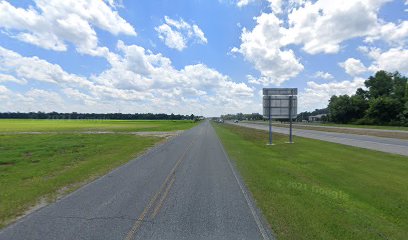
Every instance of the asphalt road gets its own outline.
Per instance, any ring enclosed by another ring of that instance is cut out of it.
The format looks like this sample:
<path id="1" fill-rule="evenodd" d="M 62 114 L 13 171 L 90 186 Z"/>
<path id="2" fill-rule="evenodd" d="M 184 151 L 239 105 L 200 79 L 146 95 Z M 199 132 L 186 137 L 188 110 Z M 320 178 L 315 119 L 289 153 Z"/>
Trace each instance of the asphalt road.
<path id="1" fill-rule="evenodd" d="M 408 133 L 408 130 L 400 130 L 386 129 L 366 128 L 349 127 L 324 125 L 314 124 L 315 123 L 304 124 L 296 122 L 294 122 L 293 124 L 296 128 L 296 126 L 305 127 L 322 128 L 342 129 L 349 130 L 360 131 L 358 130 L 369 132 L 380 132 L 399 133 Z M 253 121 L 254 124 L 262 124 L 266 125 L 269 123 L 266 121 Z M 281 124 L 285 124 L 288 128 L 289 126 L 289 124 L 287 123 L 278 123 Z"/>
<path id="2" fill-rule="evenodd" d="M 0 239 L 26 240 L 33 239 L 181 239 L 272 239 L 272 235 L 235 170 L 224 151 L 211 125 L 207 121 L 199 126 L 185 132 L 153 150 L 70 194 L 58 201 L 30 214 L 4 229 L 0 233 Z"/>
<path id="3" fill-rule="evenodd" d="M 374 150 L 397 154 L 408 156 L 408 140 L 405 140 L 393 138 L 387 138 L 364 135 L 351 134 L 331 132 L 318 131 L 314 130 L 298 129 L 293 129 L 293 135 L 308 138 L 316 139 L 331 142 Z M 236 123 L 228 122 L 230 124 L 237 124 L 241 126 L 257 129 L 264 130 L 269 130 L 269 126 L 261 124 L 241 123 L 243 122 Z M 280 127 L 273 126 L 273 132 L 285 134 L 288 134 L 289 130 L 288 128 Z"/>

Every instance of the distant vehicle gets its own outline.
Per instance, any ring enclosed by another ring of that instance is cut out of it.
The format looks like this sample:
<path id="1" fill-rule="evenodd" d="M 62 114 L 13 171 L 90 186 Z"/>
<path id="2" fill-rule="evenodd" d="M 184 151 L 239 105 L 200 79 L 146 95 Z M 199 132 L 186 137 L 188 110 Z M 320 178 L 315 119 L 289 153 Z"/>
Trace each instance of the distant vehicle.
<path id="1" fill-rule="evenodd" d="M 234 123 L 238 123 L 239 121 L 238 120 L 234 120 Z"/>

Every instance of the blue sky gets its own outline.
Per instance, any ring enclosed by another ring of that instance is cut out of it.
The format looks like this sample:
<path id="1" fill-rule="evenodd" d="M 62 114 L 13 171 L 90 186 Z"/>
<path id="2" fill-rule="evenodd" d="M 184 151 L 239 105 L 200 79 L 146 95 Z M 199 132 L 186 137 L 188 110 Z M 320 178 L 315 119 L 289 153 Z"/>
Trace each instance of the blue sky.
<path id="1" fill-rule="evenodd" d="M 215 116 L 226 113 L 247 112 L 261 112 L 261 88 L 266 87 L 299 87 L 299 111 L 325 107 L 330 96 L 334 94 L 352 94 L 357 87 L 363 87 L 364 80 L 378 70 L 397 71 L 408 74 L 408 1 L 370 0 L 343 1 L 337 0 L 306 1 L 302 0 L 279 1 L 273 0 L 222 0 L 104 1 L 68 0 L 0 1 L 0 111 L 121 112 L 163 112 Z"/>

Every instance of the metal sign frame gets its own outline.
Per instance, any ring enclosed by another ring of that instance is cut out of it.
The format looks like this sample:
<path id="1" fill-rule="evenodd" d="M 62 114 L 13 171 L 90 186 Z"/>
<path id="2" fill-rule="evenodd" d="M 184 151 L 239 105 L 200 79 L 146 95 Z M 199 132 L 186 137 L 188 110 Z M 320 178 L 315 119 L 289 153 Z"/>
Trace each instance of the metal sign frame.
<path id="1" fill-rule="evenodd" d="M 290 95 L 297 95 L 298 91 L 297 88 L 263 88 L 263 95 L 266 96 L 271 96 L 276 95 L 280 96 L 285 95 L 289 96 Z"/>
<path id="2" fill-rule="evenodd" d="M 263 96 L 263 115 L 265 118 L 269 118 L 269 111 L 271 111 L 271 115 L 272 119 L 287 119 L 291 118 L 289 117 L 290 113 L 289 114 L 290 101 L 292 100 L 291 116 L 296 116 L 297 112 L 297 96 L 289 96 L 283 95 L 281 96 Z"/>
<path id="3" fill-rule="evenodd" d="M 297 88 L 263 88 L 263 117 L 267 116 L 269 120 L 269 145 L 273 145 L 272 140 L 272 118 L 279 119 L 285 118 L 289 118 L 290 123 L 289 134 L 289 143 L 293 143 L 292 125 L 293 117 L 297 115 Z M 288 109 L 287 114 L 286 111 L 282 114 L 282 110 L 286 109 Z M 272 115 L 273 112 L 278 113 L 279 110 L 279 115 Z M 282 106 L 282 102 L 284 103 Z"/>

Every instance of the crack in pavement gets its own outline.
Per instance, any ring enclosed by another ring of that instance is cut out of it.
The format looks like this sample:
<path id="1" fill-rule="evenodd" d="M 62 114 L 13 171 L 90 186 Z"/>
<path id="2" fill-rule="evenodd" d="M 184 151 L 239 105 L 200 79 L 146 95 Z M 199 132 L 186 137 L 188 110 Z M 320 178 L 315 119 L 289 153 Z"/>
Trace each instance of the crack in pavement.
<path id="1" fill-rule="evenodd" d="M 43 217 L 47 217 L 57 219 L 76 219 L 89 221 L 98 220 L 106 220 L 119 219 L 133 221 L 138 221 L 142 222 L 153 223 L 153 221 L 134 218 L 126 216 L 120 216 L 102 217 L 88 217 L 70 216 L 56 216 L 42 215 Z"/>

